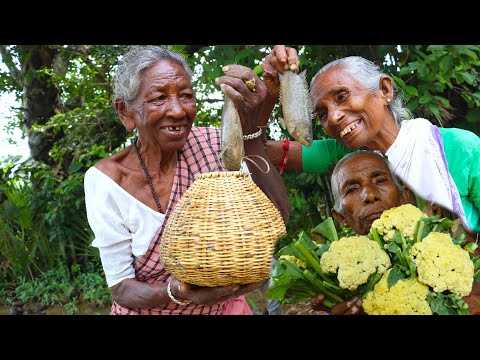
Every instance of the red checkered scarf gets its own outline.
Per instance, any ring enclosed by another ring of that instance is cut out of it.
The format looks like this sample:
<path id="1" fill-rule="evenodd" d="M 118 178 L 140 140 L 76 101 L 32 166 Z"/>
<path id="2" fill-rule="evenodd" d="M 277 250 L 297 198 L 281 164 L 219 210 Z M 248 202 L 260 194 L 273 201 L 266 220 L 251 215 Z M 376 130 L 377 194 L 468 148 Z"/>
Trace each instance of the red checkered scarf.
<path id="1" fill-rule="evenodd" d="M 135 264 L 135 272 L 136 280 L 151 284 L 160 282 L 165 283 L 170 279 L 171 275 L 160 262 L 159 255 L 161 240 L 165 225 L 175 205 L 182 195 L 193 182 L 195 174 L 216 171 L 226 171 L 219 156 L 221 145 L 221 135 L 219 129 L 209 128 L 192 127 L 192 130 L 183 148 L 177 152 L 177 167 L 172 188 L 172 192 L 163 224 L 151 242 L 147 251 Z M 163 306 L 149 309 L 132 309 L 121 306 L 114 302 L 112 307 L 111 314 L 140 315 L 184 315 L 188 314 L 199 315 L 213 315 L 218 314 L 223 310 L 224 302 L 210 306 L 206 305 L 191 304 L 187 306 L 178 305 L 172 302 L 168 303 Z"/>

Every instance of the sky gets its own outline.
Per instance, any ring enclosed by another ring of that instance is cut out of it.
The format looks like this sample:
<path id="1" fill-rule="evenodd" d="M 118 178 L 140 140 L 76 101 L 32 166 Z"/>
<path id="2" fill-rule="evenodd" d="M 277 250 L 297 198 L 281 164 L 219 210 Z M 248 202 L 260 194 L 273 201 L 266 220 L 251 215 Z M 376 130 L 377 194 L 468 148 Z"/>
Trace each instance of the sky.
<path id="1" fill-rule="evenodd" d="M 8 93 L 0 93 L 0 163 L 9 155 L 22 155 L 22 160 L 26 160 L 30 154 L 27 139 L 21 139 L 21 129 L 16 129 L 11 133 L 5 129 L 6 125 L 13 115 L 10 109 L 12 106 L 17 107 L 20 105 L 16 102 L 14 94 Z M 11 138 L 18 143 L 16 144 L 10 144 L 7 139 Z"/>

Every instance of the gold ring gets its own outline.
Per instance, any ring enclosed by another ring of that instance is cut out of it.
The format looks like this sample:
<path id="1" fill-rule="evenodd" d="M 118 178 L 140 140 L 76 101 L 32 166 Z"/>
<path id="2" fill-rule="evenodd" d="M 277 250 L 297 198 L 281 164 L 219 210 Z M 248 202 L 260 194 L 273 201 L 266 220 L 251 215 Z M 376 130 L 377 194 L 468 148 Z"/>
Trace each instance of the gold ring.
<path id="1" fill-rule="evenodd" d="M 246 85 L 250 91 L 255 92 L 256 88 L 255 90 L 256 81 L 254 77 L 251 78 L 253 79 L 247 80 L 245 82 Z"/>

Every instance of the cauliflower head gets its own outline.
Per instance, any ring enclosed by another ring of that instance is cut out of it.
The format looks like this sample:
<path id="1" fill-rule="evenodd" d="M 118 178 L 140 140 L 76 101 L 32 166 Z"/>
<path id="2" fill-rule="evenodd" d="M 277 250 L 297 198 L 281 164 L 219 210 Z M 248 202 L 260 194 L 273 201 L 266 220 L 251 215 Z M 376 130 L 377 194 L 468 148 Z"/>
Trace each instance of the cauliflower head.
<path id="1" fill-rule="evenodd" d="M 353 236 L 340 238 L 338 241 L 333 241 L 328 250 L 322 256 L 320 260 L 320 264 L 322 271 L 329 273 L 338 273 L 339 286 L 344 289 L 355 290 L 361 285 L 367 282 L 370 275 L 377 272 L 383 274 L 391 265 L 390 259 L 386 252 L 374 241 L 369 239 L 365 236 Z"/>
<path id="2" fill-rule="evenodd" d="M 377 228 L 380 235 L 383 235 L 384 241 L 390 241 L 398 230 L 403 236 L 413 238 L 417 223 L 422 217 L 427 216 L 422 211 L 413 205 L 409 204 L 403 205 L 386 210 L 382 213 L 381 217 L 373 222 L 371 228 Z"/>
<path id="3" fill-rule="evenodd" d="M 457 293 L 463 296 L 470 294 L 473 285 L 474 265 L 470 258 L 469 254 L 458 245 L 455 245 L 452 241 L 450 235 L 445 233 L 432 232 L 421 241 L 421 242 L 414 244 L 411 250 L 411 254 L 417 267 L 418 277 L 419 281 L 433 288 L 435 292 L 442 292 L 448 290 L 453 293 Z"/>
<path id="4" fill-rule="evenodd" d="M 391 270 L 387 270 L 381 280 L 376 284 L 373 290 L 369 292 L 363 301 L 362 306 L 365 312 L 370 315 L 432 315 L 432 311 L 427 301 L 427 296 L 429 293 L 429 289 L 427 285 L 420 283 L 416 278 L 411 278 L 400 280 L 390 288 L 388 288 L 388 276 Z"/>
<path id="5" fill-rule="evenodd" d="M 306 269 L 307 267 L 307 263 L 296 257 L 291 255 L 283 255 L 279 257 L 281 258 L 279 259 L 285 259 L 291 262 L 300 268 Z"/>

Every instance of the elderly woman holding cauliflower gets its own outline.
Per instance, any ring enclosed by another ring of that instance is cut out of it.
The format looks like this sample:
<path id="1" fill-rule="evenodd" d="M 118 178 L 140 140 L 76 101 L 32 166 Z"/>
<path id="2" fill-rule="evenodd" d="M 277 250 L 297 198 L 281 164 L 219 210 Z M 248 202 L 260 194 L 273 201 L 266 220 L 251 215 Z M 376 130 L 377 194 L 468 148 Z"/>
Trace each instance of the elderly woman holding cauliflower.
<path id="1" fill-rule="evenodd" d="M 468 307 L 460 298 L 471 293 L 474 274 L 474 265 L 470 258 L 469 253 L 453 243 L 448 233 L 432 232 L 421 241 L 421 229 L 417 229 L 417 223 L 427 215 L 408 202 L 409 198 L 408 190 L 403 188 L 389 170 L 389 163 L 382 155 L 369 152 L 357 152 L 346 156 L 337 164 L 332 176 L 332 190 L 335 200 L 335 206 L 332 214 L 335 219 L 346 226 L 351 226 L 359 235 L 367 234 L 371 229 L 373 233 L 373 241 L 365 236 L 348 237 L 333 242 L 320 259 L 321 271 L 337 274 L 339 285 L 342 289 L 354 290 L 367 282 L 370 276 L 376 276 L 381 279 L 363 299 L 355 298 L 332 307 L 332 314 L 351 314 L 363 311 L 369 314 L 418 314 L 447 313 L 464 313 Z M 320 303 L 326 298 L 323 293 L 312 300 L 312 307 L 318 309 Z M 389 256 L 384 249 L 399 263 L 392 267 Z M 452 295 L 445 295 L 441 292 L 447 292 Z"/>
<path id="2" fill-rule="evenodd" d="M 381 216 L 384 211 L 409 202 L 410 198 L 410 193 L 391 172 L 387 159 L 375 152 L 360 151 L 347 155 L 338 162 L 333 171 L 331 179 L 331 187 L 335 202 L 332 212 L 333 218 L 343 225 L 350 227 L 359 235 L 365 235 L 369 233 L 372 223 Z M 389 256 L 376 242 L 369 239 L 365 236 L 358 236 L 341 239 L 332 243 L 329 250 L 323 254 L 321 261 L 322 270 L 332 273 L 338 272 L 337 277 L 342 288 L 353 289 L 366 282 L 369 276 L 375 273 L 381 275 L 391 266 Z M 330 313 L 335 314 L 354 314 L 362 312 L 362 300 L 355 296 L 350 300 L 332 307 Z M 311 300 L 312 309 L 326 309 L 321 305 L 325 299 L 325 295 L 321 293 Z M 353 259 L 363 258 L 359 263 Z M 361 245 L 357 244 L 357 240 L 361 241 Z"/>

